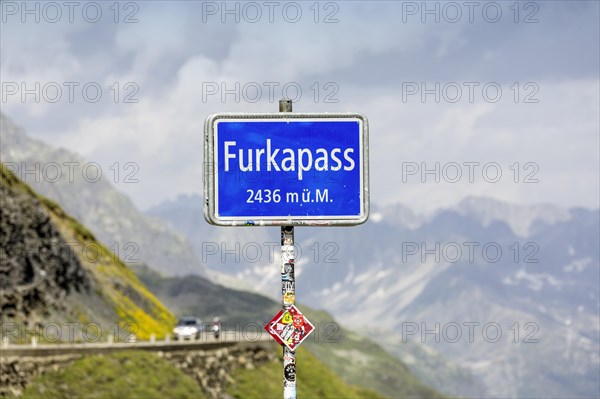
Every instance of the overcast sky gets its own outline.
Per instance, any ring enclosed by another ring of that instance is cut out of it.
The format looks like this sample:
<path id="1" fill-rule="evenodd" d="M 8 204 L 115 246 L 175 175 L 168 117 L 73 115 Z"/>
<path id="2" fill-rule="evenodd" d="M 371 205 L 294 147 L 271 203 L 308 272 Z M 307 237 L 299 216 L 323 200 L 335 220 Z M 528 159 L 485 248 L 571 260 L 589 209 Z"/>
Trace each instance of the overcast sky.
<path id="1" fill-rule="evenodd" d="M 231 111 L 275 112 L 278 99 L 287 94 L 296 100 L 294 111 L 353 111 L 365 114 L 370 122 L 371 201 L 381 205 L 399 202 L 421 212 L 452 205 L 470 195 L 486 196 L 517 203 L 553 203 L 563 206 L 599 207 L 600 130 L 599 31 L 600 10 L 598 1 L 494 2 L 319 2 L 228 2 L 225 11 L 222 2 L 133 2 L 77 3 L 71 8 L 58 3 L 2 1 L 1 49 L 2 111 L 36 138 L 65 147 L 106 168 L 116 163 L 136 162 L 138 183 L 118 183 L 142 210 L 183 193 L 202 193 L 203 122 L 210 113 Z M 434 169 L 439 162 L 439 184 L 434 173 L 421 176 L 422 168 Z M 22 98 L 24 88 L 35 91 L 39 81 L 39 100 L 31 93 Z M 457 181 L 457 164 L 463 176 Z"/>

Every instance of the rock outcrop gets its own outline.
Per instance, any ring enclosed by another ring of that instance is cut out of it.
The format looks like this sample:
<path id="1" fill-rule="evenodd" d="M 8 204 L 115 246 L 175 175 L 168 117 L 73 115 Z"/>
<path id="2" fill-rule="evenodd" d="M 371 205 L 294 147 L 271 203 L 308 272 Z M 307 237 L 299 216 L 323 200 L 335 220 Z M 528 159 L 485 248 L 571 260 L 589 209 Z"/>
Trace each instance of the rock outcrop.
<path id="1" fill-rule="evenodd" d="M 110 250 L 98 242 L 90 231 L 66 213 L 55 203 L 36 193 L 4 166 L 0 165 L 0 193 L 3 202 L 0 208 L 0 317 L 1 335 L 14 343 L 26 341 L 33 337 L 15 330 L 29 331 L 34 330 L 41 343 L 46 337 L 38 332 L 46 325 L 54 325 L 59 331 L 70 329 L 70 324 L 77 323 L 77 332 L 59 340 L 69 342 L 81 340 L 82 334 L 90 325 L 104 334 L 112 328 L 115 335 L 128 335 L 135 334 L 138 338 L 147 339 L 153 334 L 158 337 L 169 333 L 176 320 L 169 310 L 148 291 L 131 270 Z M 131 328 L 123 328 L 125 323 Z"/>
<path id="2" fill-rule="evenodd" d="M 18 189 L 20 183 L 3 168 L 0 189 L 1 204 L 0 211 L 0 310 L 3 318 L 31 321 L 46 317 L 54 311 L 62 312 L 66 310 L 64 297 L 72 292 L 84 293 L 90 290 L 92 283 L 78 258 L 52 222 L 47 210 L 37 199 L 22 186 Z"/>

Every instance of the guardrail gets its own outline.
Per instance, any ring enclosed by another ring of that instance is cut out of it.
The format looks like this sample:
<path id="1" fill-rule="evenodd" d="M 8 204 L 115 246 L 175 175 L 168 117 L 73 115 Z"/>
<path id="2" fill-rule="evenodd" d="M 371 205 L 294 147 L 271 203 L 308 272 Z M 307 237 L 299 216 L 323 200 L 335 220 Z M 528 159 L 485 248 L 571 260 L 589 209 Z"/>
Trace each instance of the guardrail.
<path id="1" fill-rule="evenodd" d="M 176 351 L 202 349 L 208 350 L 234 346 L 240 343 L 250 343 L 274 341 L 268 333 L 263 333 L 255 339 L 249 340 L 238 340 L 216 339 L 207 341 L 203 340 L 177 341 L 154 341 L 126 342 L 83 343 L 51 344 L 39 344 L 35 343 L 24 345 L 11 344 L 7 345 L 3 343 L 0 353 L 1 357 L 18 356 L 52 356 L 64 354 L 96 354 L 127 350 L 166 351 Z"/>

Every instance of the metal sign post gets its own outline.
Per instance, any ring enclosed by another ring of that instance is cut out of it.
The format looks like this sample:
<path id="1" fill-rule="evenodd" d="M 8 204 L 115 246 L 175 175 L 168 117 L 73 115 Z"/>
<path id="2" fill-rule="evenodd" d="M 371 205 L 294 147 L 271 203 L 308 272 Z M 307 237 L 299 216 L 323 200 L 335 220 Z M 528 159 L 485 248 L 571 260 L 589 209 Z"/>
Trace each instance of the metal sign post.
<path id="1" fill-rule="evenodd" d="M 295 302 L 295 277 L 294 262 L 295 258 L 294 243 L 294 226 L 281 226 L 281 269 L 282 291 L 282 307 L 284 314 Z M 296 365 L 295 352 L 283 344 L 283 365 L 284 399 L 296 399 L 297 394 L 296 387 Z M 279 112 L 292 112 L 292 101 L 288 99 L 283 99 L 279 101 Z"/>
<path id="2" fill-rule="evenodd" d="M 284 314 L 295 304 L 295 298 L 294 253 L 294 226 L 281 226 L 281 253 L 282 301 L 282 307 Z M 295 351 L 290 349 L 287 345 L 283 345 L 283 365 L 284 399 L 296 399 L 296 366 Z"/>
<path id="3" fill-rule="evenodd" d="M 368 133 L 367 117 L 356 113 L 292 113 L 292 100 L 284 99 L 279 101 L 279 112 L 258 114 L 236 113 L 222 113 L 209 116 L 205 124 L 205 164 L 210 167 L 206 170 L 204 185 L 205 202 L 204 211 L 206 220 L 212 224 L 222 226 L 281 226 L 281 261 L 282 309 L 264 327 L 275 340 L 283 346 L 284 399 L 296 399 L 296 365 L 295 350 L 315 328 L 295 305 L 295 269 L 294 226 L 352 226 L 364 223 L 369 214 Z"/>

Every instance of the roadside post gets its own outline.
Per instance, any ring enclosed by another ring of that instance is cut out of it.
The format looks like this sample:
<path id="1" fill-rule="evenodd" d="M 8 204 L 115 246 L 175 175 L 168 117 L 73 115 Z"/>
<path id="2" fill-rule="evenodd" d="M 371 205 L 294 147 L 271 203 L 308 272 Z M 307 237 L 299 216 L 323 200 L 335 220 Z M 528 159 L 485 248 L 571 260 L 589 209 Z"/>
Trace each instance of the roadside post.
<path id="1" fill-rule="evenodd" d="M 204 216 L 209 223 L 220 226 L 281 226 L 281 259 L 282 309 L 265 325 L 265 329 L 283 348 L 283 365 L 284 399 L 296 399 L 296 349 L 315 328 L 295 305 L 295 253 L 294 226 L 352 226 L 364 223 L 369 215 L 368 130 L 367 118 L 358 113 L 292 113 L 292 100 L 282 98 L 279 102 L 279 113 L 221 113 L 208 116 L 205 123 L 204 160 L 205 164 L 204 183 Z"/>

